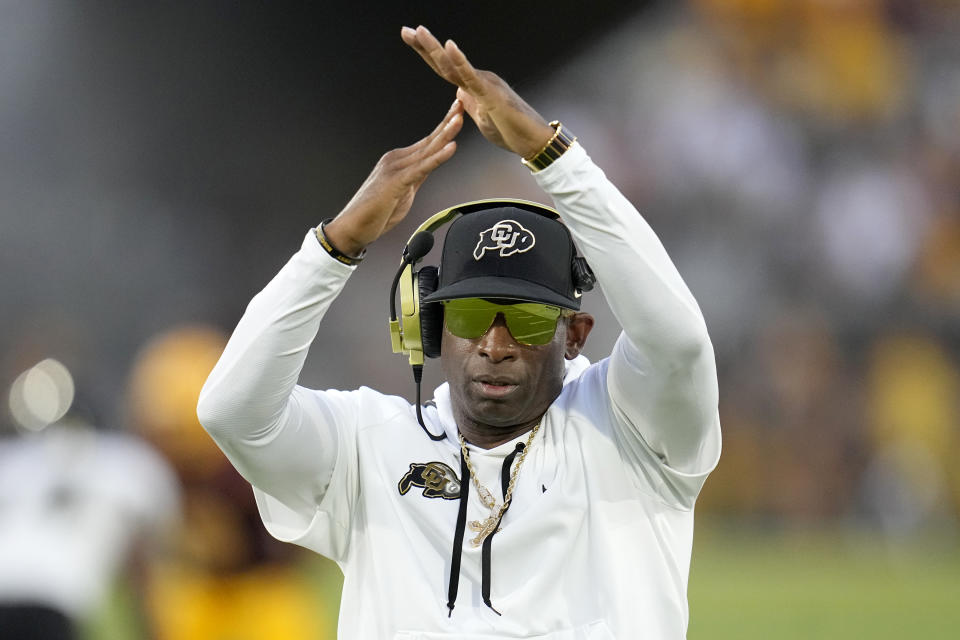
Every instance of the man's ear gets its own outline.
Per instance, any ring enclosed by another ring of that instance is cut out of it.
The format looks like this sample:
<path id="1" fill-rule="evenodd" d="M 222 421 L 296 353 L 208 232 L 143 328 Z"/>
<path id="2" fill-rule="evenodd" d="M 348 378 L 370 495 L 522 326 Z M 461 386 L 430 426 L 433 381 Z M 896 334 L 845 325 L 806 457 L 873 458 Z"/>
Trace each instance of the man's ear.
<path id="1" fill-rule="evenodd" d="M 565 349 L 565 358 L 570 361 L 579 355 L 594 324 L 594 319 L 592 315 L 582 312 L 577 312 L 574 316 L 570 317 L 567 322 L 567 327 Z"/>

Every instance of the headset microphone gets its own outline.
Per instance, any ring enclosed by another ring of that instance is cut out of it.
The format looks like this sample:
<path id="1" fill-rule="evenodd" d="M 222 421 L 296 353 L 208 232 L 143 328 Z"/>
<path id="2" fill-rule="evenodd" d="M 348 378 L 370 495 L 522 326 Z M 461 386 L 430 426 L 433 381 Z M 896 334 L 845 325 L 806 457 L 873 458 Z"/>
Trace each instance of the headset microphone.
<path id="1" fill-rule="evenodd" d="M 403 259 L 408 262 L 412 263 L 417 261 L 424 257 L 432 248 L 434 244 L 434 237 L 432 233 L 425 231 L 420 231 L 415 233 L 407 244 L 403 253 Z"/>
<path id="2" fill-rule="evenodd" d="M 390 290 L 390 313 L 391 333 L 393 334 L 393 326 L 397 326 L 397 334 L 399 338 L 399 327 L 395 305 L 396 294 L 400 279 L 406 267 L 422 259 L 433 248 L 434 240 L 432 233 L 425 231 L 418 231 L 409 240 L 402 254 L 401 264 L 393 280 Z M 400 351 L 395 344 L 394 352 Z"/>
<path id="3" fill-rule="evenodd" d="M 421 386 L 423 367 L 423 351 L 414 345 L 404 348 L 401 328 L 396 312 L 396 293 L 402 276 L 408 269 L 412 271 L 412 265 L 422 259 L 434 246 L 434 238 L 432 232 L 419 230 L 410 239 L 404 249 L 401 258 L 401 264 L 393 280 L 390 291 L 390 318 L 391 338 L 394 352 L 408 352 L 416 387 L 416 411 L 418 421 L 428 437 L 436 441 L 446 438 L 446 434 L 434 435 L 428 430 L 422 418 L 421 403 Z M 419 297 L 415 296 L 410 305 L 406 296 L 401 295 L 402 311 L 404 315 L 418 320 L 420 308 Z M 420 331 L 419 321 L 415 330 Z"/>

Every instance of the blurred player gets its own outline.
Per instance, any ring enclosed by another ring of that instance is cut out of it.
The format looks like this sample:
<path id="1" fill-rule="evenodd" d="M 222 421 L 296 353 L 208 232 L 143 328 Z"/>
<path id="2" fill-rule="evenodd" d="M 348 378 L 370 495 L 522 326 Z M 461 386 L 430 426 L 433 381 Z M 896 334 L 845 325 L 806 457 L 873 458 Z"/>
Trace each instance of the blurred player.
<path id="1" fill-rule="evenodd" d="M 178 486 L 172 470 L 152 448 L 129 434 L 96 429 L 74 404 L 72 377 L 62 364 L 48 358 L 17 377 L 8 395 L 11 413 L 22 434 L 0 438 L 0 637 L 21 640 L 54 640 L 77 638 L 82 627 L 103 608 L 106 596 L 118 576 L 126 575 L 128 584 L 139 589 L 143 563 L 163 550 L 178 516 Z"/>
<path id="2" fill-rule="evenodd" d="M 316 601 L 313 584 L 296 561 L 296 549 L 273 541 L 262 529 L 249 485 L 240 477 L 197 422 L 195 407 L 201 387 L 227 340 L 219 330 L 204 326 L 182 326 L 163 333 L 149 341 L 138 355 L 130 379 L 130 422 L 171 461 L 183 486 L 183 522 L 168 560 L 154 567 L 148 587 L 151 623 L 158 640 L 272 640 L 276 638 L 316 639 L 324 636 L 329 618 L 322 603 Z"/>

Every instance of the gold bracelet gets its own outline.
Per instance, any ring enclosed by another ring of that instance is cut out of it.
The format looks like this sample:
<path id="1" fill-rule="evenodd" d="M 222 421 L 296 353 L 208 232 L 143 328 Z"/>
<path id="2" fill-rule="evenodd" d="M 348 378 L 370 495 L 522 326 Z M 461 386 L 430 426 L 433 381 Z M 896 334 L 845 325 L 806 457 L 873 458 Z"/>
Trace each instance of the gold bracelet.
<path id="1" fill-rule="evenodd" d="M 325 234 L 324 228 L 326 224 L 330 222 L 333 218 L 328 218 L 319 225 L 316 230 L 316 236 L 320 244 L 329 255 L 338 261 L 349 266 L 355 266 L 361 262 L 366 253 L 365 249 L 356 257 L 348 256 L 333 246 Z"/>
<path id="2" fill-rule="evenodd" d="M 521 162 L 533 172 L 537 172 L 549 166 L 565 153 L 577 138 L 565 130 L 561 122 L 556 120 L 549 123 L 549 126 L 553 127 L 555 131 L 554 135 L 549 139 L 542 149 L 529 159 L 522 159 Z"/>

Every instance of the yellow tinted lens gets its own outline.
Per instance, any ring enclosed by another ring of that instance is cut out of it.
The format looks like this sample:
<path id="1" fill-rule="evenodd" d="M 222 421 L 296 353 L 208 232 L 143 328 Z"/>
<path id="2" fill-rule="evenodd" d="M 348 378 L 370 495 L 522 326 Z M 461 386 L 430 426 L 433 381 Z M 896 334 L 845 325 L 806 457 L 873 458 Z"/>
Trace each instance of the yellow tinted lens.
<path id="1" fill-rule="evenodd" d="M 490 327 L 498 314 L 503 314 L 509 331 L 518 343 L 526 345 L 541 345 L 549 343 L 555 334 L 558 319 L 561 313 L 559 308 L 537 303 L 497 304 L 480 298 L 444 301 L 446 326 L 450 332 L 459 337 L 473 339 L 483 336 Z"/>
<path id="2" fill-rule="evenodd" d="M 560 312 L 560 308 L 534 303 L 524 303 L 513 305 L 508 305 L 504 313 L 507 326 L 513 336 L 519 343 L 529 345 L 541 345 L 549 343 L 552 339 L 555 333 Z"/>
<path id="3" fill-rule="evenodd" d="M 444 321 L 448 330 L 454 335 L 462 338 L 475 339 L 483 336 L 492 324 L 498 312 L 499 305 L 492 304 L 480 299 L 460 299 L 456 300 L 444 301 Z"/>

